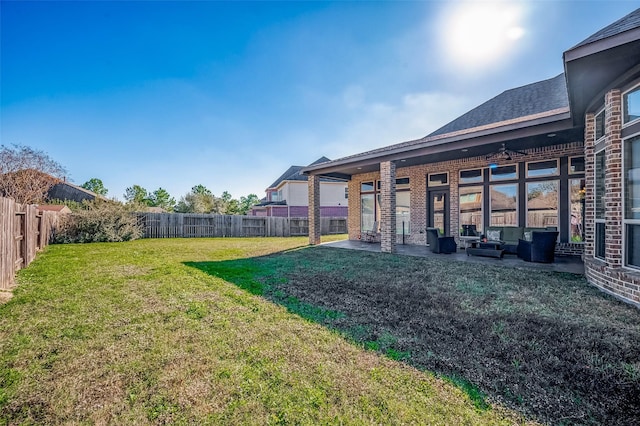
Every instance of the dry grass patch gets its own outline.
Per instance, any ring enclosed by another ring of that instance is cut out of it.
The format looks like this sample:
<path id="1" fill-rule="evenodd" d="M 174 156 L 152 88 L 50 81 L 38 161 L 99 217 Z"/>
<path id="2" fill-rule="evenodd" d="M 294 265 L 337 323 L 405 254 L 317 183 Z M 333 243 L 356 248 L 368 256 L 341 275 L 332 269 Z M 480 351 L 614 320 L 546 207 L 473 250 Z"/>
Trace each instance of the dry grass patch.
<path id="1" fill-rule="evenodd" d="M 20 272 L 14 299 L 0 308 L 0 423 L 231 424 L 332 424 L 336 423 L 357 424 L 511 424 L 521 422 L 519 416 L 501 409 L 477 408 L 463 391 L 427 373 L 380 356 L 351 343 L 337 333 L 303 318 L 218 276 L 189 266 L 196 262 L 246 260 L 250 270 L 256 257 L 286 250 L 293 252 L 306 245 L 306 238 L 283 239 L 240 239 L 142 240 L 129 243 L 51 246 L 27 269 Z"/>

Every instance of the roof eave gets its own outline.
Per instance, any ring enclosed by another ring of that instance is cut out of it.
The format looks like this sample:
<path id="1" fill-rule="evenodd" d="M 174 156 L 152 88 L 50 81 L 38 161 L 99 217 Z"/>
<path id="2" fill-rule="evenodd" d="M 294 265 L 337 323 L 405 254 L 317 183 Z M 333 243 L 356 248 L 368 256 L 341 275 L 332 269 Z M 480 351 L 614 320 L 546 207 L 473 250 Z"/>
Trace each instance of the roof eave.
<path id="1" fill-rule="evenodd" d="M 485 138 L 490 136 L 512 132 L 530 127 L 565 122 L 571 118 L 568 107 L 561 112 L 548 116 L 535 118 L 531 120 L 508 124 L 487 129 L 482 129 L 472 130 L 463 134 L 453 133 L 441 135 L 430 138 L 424 138 L 422 143 L 417 143 L 412 145 L 365 155 L 357 155 L 343 159 L 339 159 L 319 165 L 305 167 L 300 171 L 305 174 L 321 174 L 334 172 L 338 174 L 341 167 L 348 166 L 359 163 L 365 164 L 374 162 L 385 161 L 392 161 L 404 158 L 411 157 L 413 153 L 419 154 L 419 152 L 425 149 L 468 140 Z"/>
<path id="2" fill-rule="evenodd" d="M 601 39 L 585 45 L 580 45 L 564 52 L 563 57 L 565 64 L 565 72 L 567 63 L 611 49 L 640 39 L 640 27 L 639 27 L 605 38 Z"/>

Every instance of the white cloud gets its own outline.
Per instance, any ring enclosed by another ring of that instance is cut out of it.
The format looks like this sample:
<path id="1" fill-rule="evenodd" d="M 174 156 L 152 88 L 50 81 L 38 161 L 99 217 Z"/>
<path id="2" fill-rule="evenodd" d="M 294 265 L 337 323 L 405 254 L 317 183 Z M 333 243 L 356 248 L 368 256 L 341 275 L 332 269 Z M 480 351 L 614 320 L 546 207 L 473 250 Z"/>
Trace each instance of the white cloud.
<path id="1" fill-rule="evenodd" d="M 471 107 L 471 100 L 462 97 L 440 92 L 426 92 L 405 94 L 397 103 L 385 103 L 381 102 L 363 103 L 351 114 L 351 118 L 325 142 L 324 149 L 333 158 L 349 155 L 392 144 L 423 137 L 457 117 Z"/>

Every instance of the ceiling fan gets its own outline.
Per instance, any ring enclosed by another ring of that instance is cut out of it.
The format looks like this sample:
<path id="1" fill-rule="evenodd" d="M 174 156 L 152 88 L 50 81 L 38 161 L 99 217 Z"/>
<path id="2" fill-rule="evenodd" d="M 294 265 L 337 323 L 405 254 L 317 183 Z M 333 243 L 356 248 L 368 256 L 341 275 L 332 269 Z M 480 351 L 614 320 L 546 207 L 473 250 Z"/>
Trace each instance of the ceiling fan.
<path id="1" fill-rule="evenodd" d="M 502 143 L 502 145 L 497 151 L 486 156 L 486 160 L 502 160 L 509 161 L 513 159 L 511 158 L 517 154 L 522 155 L 527 155 L 527 153 L 521 151 L 509 149 L 507 148 L 505 143 Z"/>

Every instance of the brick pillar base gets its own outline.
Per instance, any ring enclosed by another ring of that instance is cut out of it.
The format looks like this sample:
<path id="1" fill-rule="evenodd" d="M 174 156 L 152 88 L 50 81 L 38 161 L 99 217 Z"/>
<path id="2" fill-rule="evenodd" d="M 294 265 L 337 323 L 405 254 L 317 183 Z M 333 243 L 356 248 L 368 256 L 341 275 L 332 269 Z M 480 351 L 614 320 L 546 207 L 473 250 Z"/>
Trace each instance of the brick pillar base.
<path id="1" fill-rule="evenodd" d="M 320 244 L 321 240 L 320 213 L 320 177 L 313 175 L 309 175 L 308 180 L 309 210 L 308 208 L 309 232 L 309 244 L 314 245 Z"/>

